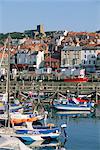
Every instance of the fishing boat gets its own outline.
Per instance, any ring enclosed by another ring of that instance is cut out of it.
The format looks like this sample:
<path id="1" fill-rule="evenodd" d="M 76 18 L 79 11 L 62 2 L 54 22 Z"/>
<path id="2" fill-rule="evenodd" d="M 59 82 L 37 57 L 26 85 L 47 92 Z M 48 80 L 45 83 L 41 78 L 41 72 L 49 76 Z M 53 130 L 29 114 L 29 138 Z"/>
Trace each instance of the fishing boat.
<path id="1" fill-rule="evenodd" d="M 58 127 L 54 126 L 54 124 L 48 124 L 45 126 L 32 126 L 32 122 L 25 122 L 25 123 L 20 126 L 21 125 L 14 126 L 14 129 L 17 134 L 29 134 L 30 133 L 32 137 L 32 133 L 34 135 L 35 134 L 40 135 L 41 138 L 45 140 L 48 139 L 57 139 L 55 138 L 59 137 L 60 133 L 61 133 Z M 22 137 L 21 139 L 25 140 L 26 139 Z M 34 139 L 34 136 L 33 137 Z"/>
<path id="2" fill-rule="evenodd" d="M 84 100 L 84 102 L 81 100 L 76 98 L 73 98 L 69 99 L 59 99 L 61 100 L 57 99 L 55 100 L 53 102 L 53 107 L 58 110 L 63 110 L 66 111 L 64 110 L 69 111 L 89 111 L 93 110 L 93 105 L 94 105 L 92 102 L 88 102 Z"/>
<path id="3" fill-rule="evenodd" d="M 43 119 L 44 117 L 44 115 L 28 114 L 22 114 L 18 112 L 14 113 L 10 113 L 10 119 L 11 117 L 10 122 L 12 125 L 12 122 L 15 124 L 23 123 L 27 121 L 31 122 L 35 122 Z M 7 119 L 7 114 L 0 114 L 0 121 L 4 121 L 2 120 L 7 121 L 8 117 Z"/>
<path id="4" fill-rule="evenodd" d="M 30 134 L 31 135 L 30 138 L 27 139 L 26 137 L 20 137 L 21 140 L 28 141 L 26 140 L 30 141 L 43 140 L 51 139 L 55 139 L 59 137 L 61 132 L 60 129 L 53 124 L 51 123 L 47 124 L 47 113 L 45 113 L 44 123 L 45 124 L 41 126 L 37 126 L 33 125 L 31 121 L 27 121 L 20 125 L 15 125 L 14 122 L 12 122 L 14 130 L 15 130 L 16 134 L 25 134 L 23 135 L 27 134 L 26 135 Z M 62 126 L 61 127 L 62 129 Z"/>
<path id="5" fill-rule="evenodd" d="M 75 76 L 74 74 L 73 76 L 73 73 L 72 74 L 70 77 L 64 79 L 64 82 L 78 82 L 76 83 L 81 82 L 79 83 L 84 82 L 88 82 L 89 80 L 88 76 L 87 78 L 85 74 L 85 69 L 81 69 L 79 72 L 79 75 Z M 72 69 L 73 71 L 71 72 L 74 72 L 76 69 Z"/>
<path id="6" fill-rule="evenodd" d="M 86 77 L 73 77 L 71 78 L 66 78 L 65 77 L 64 82 L 88 82 L 89 79 Z"/>
<path id="7" fill-rule="evenodd" d="M 91 111 L 91 107 L 87 106 L 83 106 L 85 105 L 81 106 L 70 104 L 65 105 L 67 104 L 55 104 L 54 107 L 59 110 L 63 110 L 74 111 L 78 111 L 76 110 L 83 111 Z"/>
<path id="8" fill-rule="evenodd" d="M 42 120 L 44 117 L 44 111 L 40 112 L 42 111 L 39 112 L 34 109 L 34 111 L 28 114 L 24 113 L 24 107 L 21 105 L 18 104 L 20 103 L 16 104 L 14 103 L 12 106 L 11 103 L 9 108 L 10 112 L 10 117 L 12 122 L 12 118 L 15 124 L 16 124 L 28 121 L 34 122 L 35 121 Z M 2 101 L 1 100 L 0 106 L 0 110 L 2 110 L 2 113 L 0 115 L 0 120 L 7 120 L 8 115 L 6 110 L 7 108 L 7 102 L 4 101 L 6 100 Z"/>
<path id="9" fill-rule="evenodd" d="M 27 130 L 29 131 L 25 133 L 25 132 L 20 131 L 20 133 L 19 133 L 16 131 L 15 131 L 12 129 L 9 130 L 9 128 L 6 128 L 6 131 L 4 128 L 0 129 L 0 136 L 5 136 L 3 135 L 11 137 L 15 137 L 28 142 L 39 141 L 43 140 L 41 141 L 48 139 L 56 139 L 58 136 L 59 138 L 60 132 L 54 133 L 53 132 L 49 133 L 43 133 L 43 134 L 37 131 L 29 130 Z M 1 131 L 2 129 L 2 133 Z M 7 131 L 8 130 L 10 131 Z"/>

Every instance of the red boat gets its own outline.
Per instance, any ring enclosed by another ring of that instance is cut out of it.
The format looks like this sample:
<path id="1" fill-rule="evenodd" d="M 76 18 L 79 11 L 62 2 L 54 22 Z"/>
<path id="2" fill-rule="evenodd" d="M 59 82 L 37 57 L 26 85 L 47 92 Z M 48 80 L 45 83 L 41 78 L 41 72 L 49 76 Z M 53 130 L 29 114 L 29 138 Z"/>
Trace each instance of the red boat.
<path id="1" fill-rule="evenodd" d="M 68 78 L 64 79 L 64 82 L 87 82 L 89 79 L 86 77 L 74 77 L 72 78 Z"/>

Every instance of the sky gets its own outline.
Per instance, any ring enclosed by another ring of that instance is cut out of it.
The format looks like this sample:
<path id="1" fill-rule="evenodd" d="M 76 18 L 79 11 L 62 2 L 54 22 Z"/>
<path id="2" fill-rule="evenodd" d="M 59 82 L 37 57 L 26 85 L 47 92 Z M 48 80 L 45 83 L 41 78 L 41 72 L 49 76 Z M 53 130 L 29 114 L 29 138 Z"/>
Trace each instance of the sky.
<path id="1" fill-rule="evenodd" d="M 38 24 L 43 24 L 44 26 L 44 30 L 47 31 L 56 31 L 60 30 L 75 31 L 82 31 L 93 32 L 97 30 L 100 30 L 100 0 L 0 0 L 0 33 L 17 32 L 24 32 L 24 30 L 29 30 L 33 29 L 34 30 L 36 29 Z"/>

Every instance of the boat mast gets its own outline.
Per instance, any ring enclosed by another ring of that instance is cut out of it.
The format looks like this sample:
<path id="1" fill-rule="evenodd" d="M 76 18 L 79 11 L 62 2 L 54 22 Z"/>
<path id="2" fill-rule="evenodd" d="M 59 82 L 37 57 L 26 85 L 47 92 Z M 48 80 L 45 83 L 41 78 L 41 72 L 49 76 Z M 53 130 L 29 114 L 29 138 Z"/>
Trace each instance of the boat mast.
<path id="1" fill-rule="evenodd" d="M 9 33 L 8 40 L 8 64 L 7 77 L 7 106 L 8 108 L 7 107 L 8 121 L 8 126 L 10 129 L 10 46 L 11 38 Z"/>

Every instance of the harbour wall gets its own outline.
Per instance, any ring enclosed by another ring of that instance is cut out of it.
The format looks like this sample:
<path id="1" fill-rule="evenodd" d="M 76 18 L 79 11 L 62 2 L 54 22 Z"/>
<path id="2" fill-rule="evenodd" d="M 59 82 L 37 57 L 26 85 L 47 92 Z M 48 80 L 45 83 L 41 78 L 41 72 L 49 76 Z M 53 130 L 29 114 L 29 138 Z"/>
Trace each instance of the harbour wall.
<path id="1" fill-rule="evenodd" d="M 76 93 L 81 94 L 87 94 L 95 91 L 100 93 L 100 82 L 94 82 L 78 83 L 74 83 L 60 82 L 56 82 L 52 81 L 47 82 L 39 81 L 41 82 L 37 81 L 39 82 L 34 81 L 28 82 L 30 81 L 11 81 L 10 84 L 10 91 L 14 92 L 15 91 L 36 91 L 34 92 L 38 91 L 47 92 L 53 93 L 57 91 L 63 93 L 67 92 L 68 91 L 72 93 L 78 92 Z M 3 92 L 3 94 L 6 90 L 6 82 L 0 82 L 0 92 Z"/>

